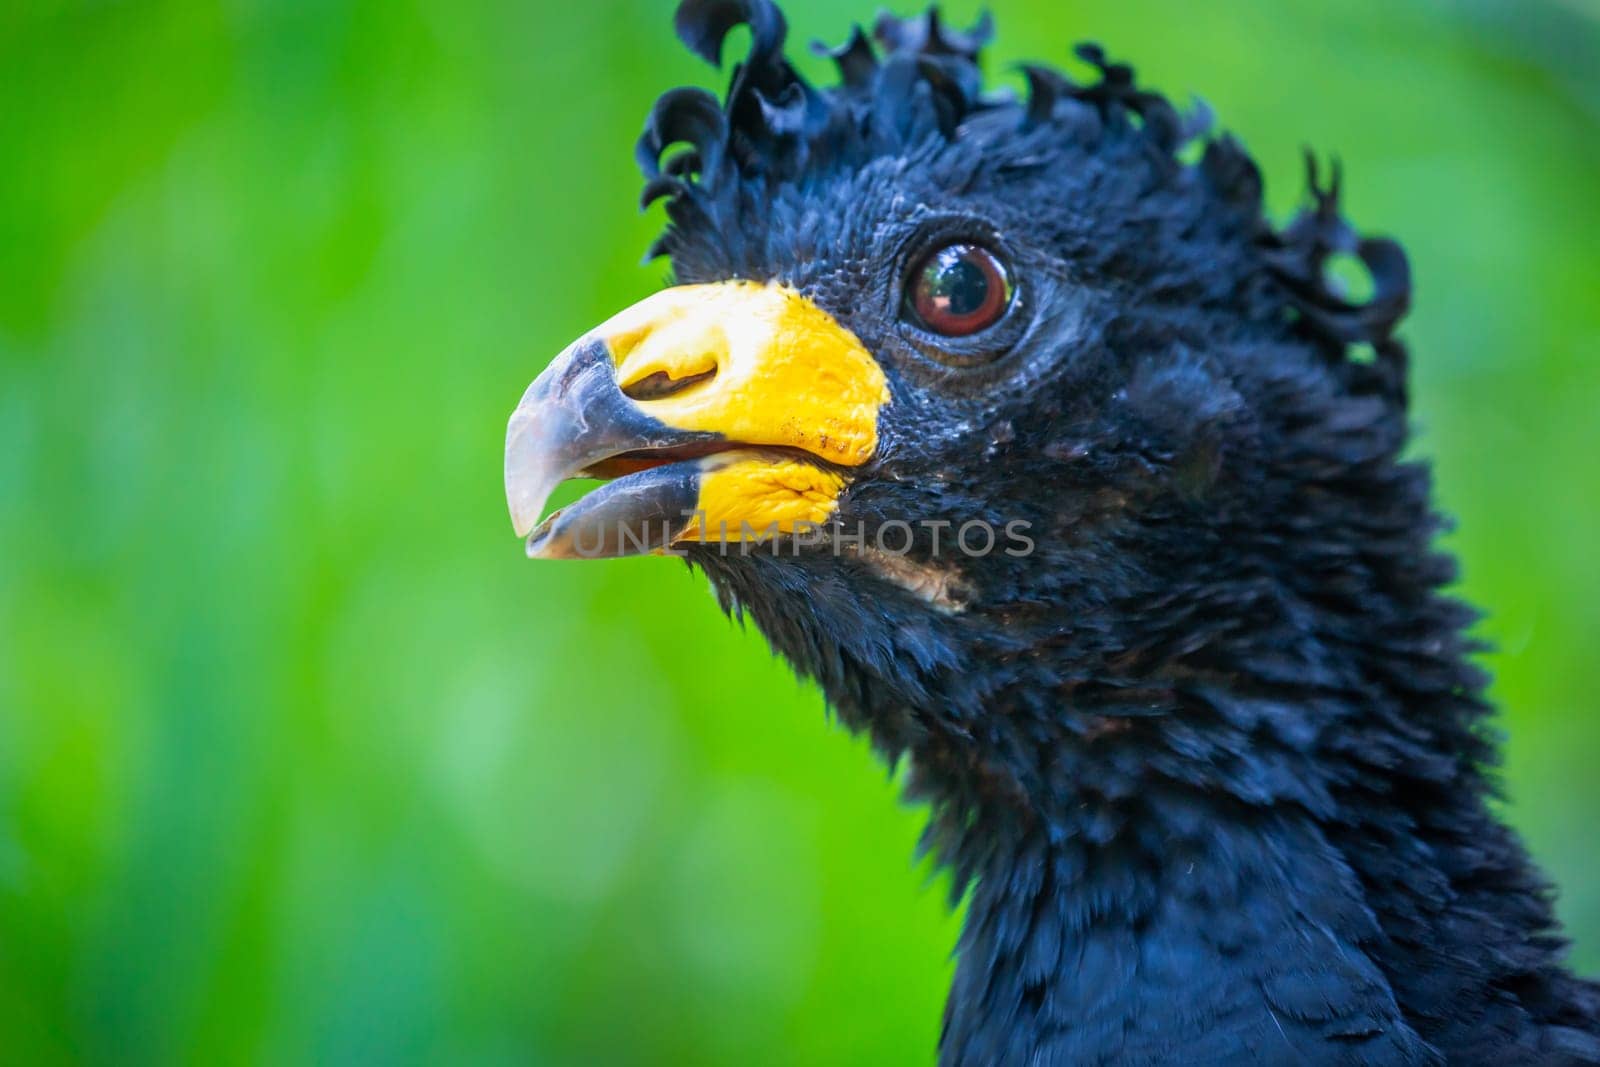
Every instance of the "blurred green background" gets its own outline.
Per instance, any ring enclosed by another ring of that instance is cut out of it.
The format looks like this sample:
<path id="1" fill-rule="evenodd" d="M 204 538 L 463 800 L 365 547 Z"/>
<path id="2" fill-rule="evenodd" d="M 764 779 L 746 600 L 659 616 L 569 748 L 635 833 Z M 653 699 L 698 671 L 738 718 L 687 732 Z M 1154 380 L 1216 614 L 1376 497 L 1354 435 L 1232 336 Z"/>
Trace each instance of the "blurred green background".
<path id="1" fill-rule="evenodd" d="M 660 216 L 637 216 L 631 145 L 654 94 L 677 83 L 722 84 L 676 45 L 662 0 L 107 3 L 8 3 L 0 13 L 0 1056 L 7 1062 L 929 1063 L 957 930 L 939 877 L 910 860 L 920 822 L 862 744 L 827 723 L 819 696 L 717 612 L 700 579 L 667 559 L 572 566 L 528 564 L 506 521 L 499 474 L 505 416 L 542 364 L 576 334 L 659 285 L 664 265 L 637 266 Z M 1066 57 L 1072 41 L 1096 37 L 1180 100 L 1197 91 L 1259 156 L 1280 216 L 1298 201 L 1302 143 L 1342 155 L 1353 216 L 1406 239 L 1420 280 L 1413 319 L 1419 452 L 1435 458 L 1469 597 L 1483 606 L 1508 744 L 1509 814 L 1558 883 L 1581 967 L 1600 970 L 1600 716 L 1593 690 L 1600 611 L 1600 6 L 1566 3 L 993 2 L 1001 33 L 989 65 Z M 840 38 L 872 1 L 794 4 L 794 39 Z"/>

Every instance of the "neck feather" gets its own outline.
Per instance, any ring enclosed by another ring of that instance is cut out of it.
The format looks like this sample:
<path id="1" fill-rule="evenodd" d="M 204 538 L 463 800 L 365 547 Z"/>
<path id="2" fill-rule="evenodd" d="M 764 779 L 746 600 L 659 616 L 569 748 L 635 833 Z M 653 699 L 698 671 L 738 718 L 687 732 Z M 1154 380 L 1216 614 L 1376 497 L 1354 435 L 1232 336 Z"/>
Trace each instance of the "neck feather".
<path id="1" fill-rule="evenodd" d="M 943 1045 L 946 1062 L 1085 1061 L 1143 1052 L 1158 1059 L 1176 1049 L 1240 1048 L 1362 1046 L 1369 1062 L 1430 1062 L 1435 1050 L 1472 1049 L 1488 1027 L 1518 1028 L 1525 1010 L 1496 991 L 1515 982 L 1553 1003 L 1573 999 L 1544 885 L 1514 835 L 1490 814 L 1492 745 L 1484 733 L 1483 675 L 1469 663 L 1471 612 L 1438 594 L 1454 566 L 1428 548 L 1433 525 L 1420 511 L 1365 528 L 1370 554 L 1354 562 L 1339 546 L 1357 542 L 1351 530 L 1305 535 L 1289 555 L 1237 538 L 1225 580 L 1216 580 L 1215 546 L 1183 535 L 1160 547 L 1161 573 L 1113 594 L 1061 585 L 1044 601 L 1001 603 L 960 613 L 934 611 L 860 562 L 700 558 L 728 610 L 749 612 L 778 651 L 821 685 L 843 723 L 868 733 L 888 760 L 909 760 L 909 795 L 930 807 L 927 848 L 951 868 L 969 903 Z M 1441 1016 L 1429 1010 L 1443 1002 L 1473 1006 Z M 1282 545 L 1281 531 L 1264 532 L 1263 544 Z"/>

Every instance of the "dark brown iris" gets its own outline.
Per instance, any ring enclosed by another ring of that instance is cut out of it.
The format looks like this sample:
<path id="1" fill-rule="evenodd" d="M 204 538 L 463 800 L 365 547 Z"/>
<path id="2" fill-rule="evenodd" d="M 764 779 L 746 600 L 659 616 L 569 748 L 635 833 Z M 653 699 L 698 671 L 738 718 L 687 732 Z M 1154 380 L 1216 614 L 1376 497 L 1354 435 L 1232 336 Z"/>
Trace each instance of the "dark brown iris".
<path id="1" fill-rule="evenodd" d="M 965 337 L 991 326 L 1003 316 L 1011 301 L 1012 287 L 1005 267 L 994 254 L 982 246 L 956 242 L 939 249 L 928 257 L 913 275 L 908 297 L 911 309 L 927 328 L 944 336 Z"/>

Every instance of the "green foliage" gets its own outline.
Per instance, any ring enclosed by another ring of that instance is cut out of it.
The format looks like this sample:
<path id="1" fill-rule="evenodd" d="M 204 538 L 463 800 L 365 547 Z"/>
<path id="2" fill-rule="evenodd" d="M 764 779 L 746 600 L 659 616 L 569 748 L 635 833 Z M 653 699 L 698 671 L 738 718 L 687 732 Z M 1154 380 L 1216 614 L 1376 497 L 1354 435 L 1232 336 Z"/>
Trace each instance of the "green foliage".
<path id="1" fill-rule="evenodd" d="M 672 560 L 534 566 L 511 535 L 499 486 L 503 422 L 527 381 L 573 336 L 657 285 L 661 268 L 635 265 L 660 219 L 635 215 L 631 142 L 656 91 L 686 81 L 721 85 L 671 41 L 668 6 L 658 1 L 22 4 L 0 15 L 0 815 L 0 1027 L 7 1060 L 30 1062 L 928 1063 L 957 932 L 940 882 L 910 860 L 920 823 L 862 745 L 826 724 L 819 697 L 716 611 L 700 582 Z M 994 0 L 1001 31 L 991 70 L 1023 58 L 1065 61 L 1071 41 L 1093 36 L 1178 97 L 1197 89 L 1262 160 L 1276 211 L 1297 202 L 1302 142 L 1343 156 L 1350 211 L 1366 227 L 1405 238 L 1420 280 L 1414 340 L 1421 453 L 1435 458 L 1469 597 L 1485 607 L 1508 745 L 1508 809 L 1556 880 L 1584 964 L 1600 964 L 1600 870 L 1592 863 L 1600 746 L 1591 643 L 1599 632 L 1600 260 L 1600 136 L 1566 73 L 1546 76 L 1528 42 L 1429 5 L 1139 1 Z M 839 38 L 873 3 L 793 5 L 796 39 Z"/>

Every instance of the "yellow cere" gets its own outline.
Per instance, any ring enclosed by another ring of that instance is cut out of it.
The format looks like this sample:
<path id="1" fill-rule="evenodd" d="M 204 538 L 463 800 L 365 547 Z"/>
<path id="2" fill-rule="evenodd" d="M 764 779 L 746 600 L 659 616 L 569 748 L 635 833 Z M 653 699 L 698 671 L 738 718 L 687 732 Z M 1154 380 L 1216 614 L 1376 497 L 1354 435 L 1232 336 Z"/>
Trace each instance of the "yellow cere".
<path id="1" fill-rule="evenodd" d="M 877 446 L 877 413 L 891 399 L 883 371 L 858 339 L 827 313 L 790 288 L 746 282 L 673 286 L 623 311 L 594 332 L 606 342 L 617 365 L 617 383 L 624 389 L 658 374 L 680 381 L 715 371 L 715 375 L 663 397 L 636 401 L 640 408 L 667 425 L 681 430 L 718 432 L 731 442 L 794 447 L 845 467 L 866 463 Z"/>
<path id="2" fill-rule="evenodd" d="M 803 532 L 822 523 L 832 514 L 845 479 L 838 474 L 800 461 L 777 459 L 744 453 L 727 453 L 705 468 L 700 476 L 696 518 L 690 522 L 678 540 L 697 541 L 728 541 L 759 540 L 776 528 L 782 535 Z"/>

